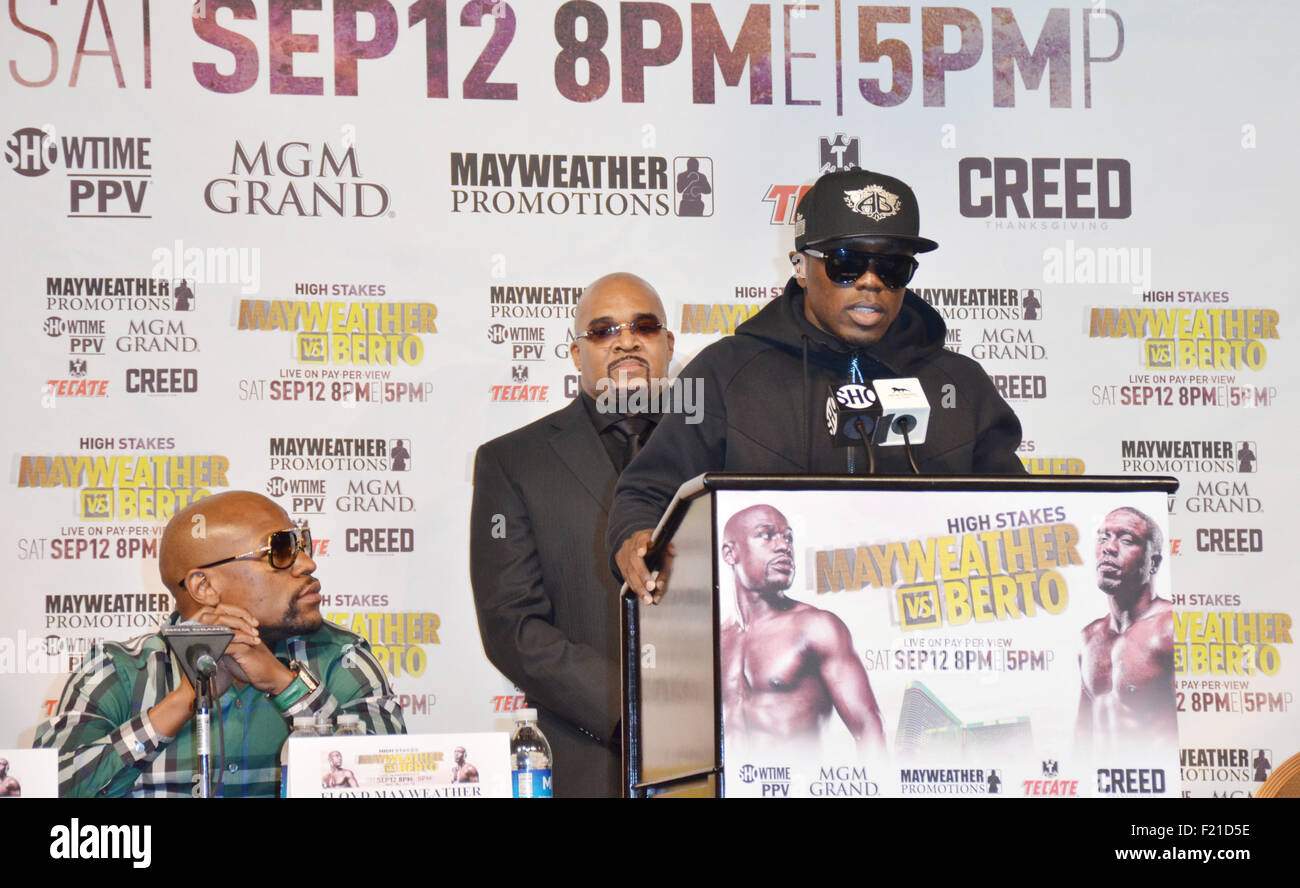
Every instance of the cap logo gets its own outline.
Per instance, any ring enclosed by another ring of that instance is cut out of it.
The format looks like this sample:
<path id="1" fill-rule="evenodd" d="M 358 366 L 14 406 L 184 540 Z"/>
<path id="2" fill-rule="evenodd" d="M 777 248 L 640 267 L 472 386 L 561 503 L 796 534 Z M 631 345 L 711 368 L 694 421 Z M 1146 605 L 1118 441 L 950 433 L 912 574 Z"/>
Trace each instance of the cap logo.
<path id="1" fill-rule="evenodd" d="M 849 190 L 844 192 L 845 203 L 853 212 L 866 216 L 877 222 L 900 213 L 901 201 L 898 196 L 886 190 L 882 186 L 873 184 L 858 190 Z"/>
<path id="2" fill-rule="evenodd" d="M 795 237 L 801 237 L 805 234 L 806 228 L 806 219 L 801 215 L 797 214 L 795 218 Z"/>

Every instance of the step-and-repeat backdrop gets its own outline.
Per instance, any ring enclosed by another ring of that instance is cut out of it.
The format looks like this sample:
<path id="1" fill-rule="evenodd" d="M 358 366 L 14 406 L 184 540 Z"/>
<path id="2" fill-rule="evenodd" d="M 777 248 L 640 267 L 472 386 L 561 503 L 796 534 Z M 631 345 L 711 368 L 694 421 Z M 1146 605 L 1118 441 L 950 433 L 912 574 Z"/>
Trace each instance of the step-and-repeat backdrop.
<path id="1" fill-rule="evenodd" d="M 1174 576 L 1182 791 L 1189 795 L 1246 795 L 1300 744 L 1292 602 L 1285 581 L 1296 479 L 1289 453 L 1298 360 L 1286 345 L 1294 315 L 1286 225 L 1294 210 L 1297 66 L 1283 45 L 1300 17 L 1288 4 L 1085 3 L 1074 6 L 877 6 L 833 0 L 804 3 L 422 0 L 12 0 L 0 25 L 4 208 L 5 456 L 0 746 L 27 745 L 71 667 L 94 640 L 146 633 L 172 606 L 156 575 L 157 540 L 165 519 L 195 498 L 233 488 L 260 490 L 312 525 L 327 617 L 367 637 L 390 672 L 414 731 L 483 731 L 499 727 L 523 698 L 483 657 L 467 576 L 472 454 L 479 443 L 564 406 L 578 389 L 568 354 L 574 305 L 584 283 L 614 269 L 640 273 L 661 290 L 678 343 L 674 368 L 755 312 L 786 283 L 795 200 L 820 172 L 853 164 L 888 172 L 914 185 L 937 253 L 925 255 L 913 287 L 947 318 L 950 348 L 980 360 L 1025 423 L 1024 461 L 1035 474 L 1172 474 L 1183 486 L 1168 502 L 1167 563 Z M 816 595 L 808 576 L 790 594 Z"/>

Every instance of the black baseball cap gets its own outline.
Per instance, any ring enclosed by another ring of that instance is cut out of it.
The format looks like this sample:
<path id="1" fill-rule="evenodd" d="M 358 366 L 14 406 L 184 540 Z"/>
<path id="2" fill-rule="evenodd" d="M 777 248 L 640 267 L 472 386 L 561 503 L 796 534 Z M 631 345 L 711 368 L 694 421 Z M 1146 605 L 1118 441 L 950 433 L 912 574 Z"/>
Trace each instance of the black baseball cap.
<path id="1" fill-rule="evenodd" d="M 898 178 L 858 168 L 828 173 L 819 178 L 798 203 L 795 220 L 795 249 L 800 250 L 830 241 L 863 237 L 889 238 L 905 244 L 917 254 L 938 248 L 937 242 L 919 236 L 919 209 L 915 195 L 910 187 Z"/>

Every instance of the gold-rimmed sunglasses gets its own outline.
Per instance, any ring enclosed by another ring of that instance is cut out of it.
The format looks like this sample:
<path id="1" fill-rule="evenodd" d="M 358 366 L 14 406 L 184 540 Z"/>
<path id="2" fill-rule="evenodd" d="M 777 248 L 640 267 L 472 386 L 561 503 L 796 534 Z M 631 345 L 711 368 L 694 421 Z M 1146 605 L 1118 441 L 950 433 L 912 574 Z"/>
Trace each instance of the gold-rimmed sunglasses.
<path id="1" fill-rule="evenodd" d="M 247 552 L 201 565 L 196 569 L 204 569 L 255 556 L 259 558 L 265 555 L 273 568 L 279 570 L 291 568 L 299 551 L 305 551 L 310 558 L 313 550 L 311 531 L 305 523 L 299 523 L 295 528 L 273 532 L 268 537 L 267 545 Z"/>

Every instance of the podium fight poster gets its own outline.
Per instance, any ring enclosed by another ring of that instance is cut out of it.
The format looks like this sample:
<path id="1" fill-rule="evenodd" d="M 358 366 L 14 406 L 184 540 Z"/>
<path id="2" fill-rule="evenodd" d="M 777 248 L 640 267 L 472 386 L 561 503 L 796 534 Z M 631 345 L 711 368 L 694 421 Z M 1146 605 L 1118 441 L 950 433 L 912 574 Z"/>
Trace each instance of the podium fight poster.
<path id="1" fill-rule="evenodd" d="M 1060 796 L 1167 797 L 1179 795 L 1179 709 L 1187 695 L 1176 688 L 1175 674 L 1189 655 L 1188 645 L 1177 641 L 1171 575 L 1164 493 L 790 492 L 718 493 L 721 671 L 726 787 L 728 796 L 888 797 L 893 796 Z M 1263 648 L 1218 645 L 1213 656 L 1264 657 Z"/>

